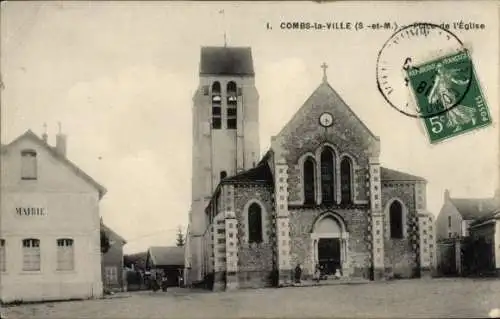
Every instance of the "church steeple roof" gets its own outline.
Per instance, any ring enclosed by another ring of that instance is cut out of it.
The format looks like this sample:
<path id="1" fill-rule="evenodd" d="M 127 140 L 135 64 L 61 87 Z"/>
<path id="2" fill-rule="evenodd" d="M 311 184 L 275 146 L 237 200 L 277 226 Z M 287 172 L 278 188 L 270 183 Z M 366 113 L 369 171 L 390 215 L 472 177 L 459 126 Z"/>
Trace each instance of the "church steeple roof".
<path id="1" fill-rule="evenodd" d="M 202 47 L 201 51 L 200 70 L 200 75 L 227 75 L 250 76 L 254 76 L 254 71 L 251 47 Z"/>

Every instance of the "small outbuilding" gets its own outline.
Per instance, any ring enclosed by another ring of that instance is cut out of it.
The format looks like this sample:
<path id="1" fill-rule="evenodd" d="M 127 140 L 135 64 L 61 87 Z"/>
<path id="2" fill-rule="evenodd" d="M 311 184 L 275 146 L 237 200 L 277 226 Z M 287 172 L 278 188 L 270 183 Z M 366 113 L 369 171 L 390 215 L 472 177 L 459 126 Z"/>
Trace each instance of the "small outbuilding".
<path id="1" fill-rule="evenodd" d="M 184 247 L 178 247 L 174 246 L 169 247 L 159 246 L 149 247 L 147 252 L 146 263 L 146 267 L 147 271 L 155 270 L 156 271 L 163 271 L 167 276 L 168 286 L 183 286 L 184 257 Z"/>

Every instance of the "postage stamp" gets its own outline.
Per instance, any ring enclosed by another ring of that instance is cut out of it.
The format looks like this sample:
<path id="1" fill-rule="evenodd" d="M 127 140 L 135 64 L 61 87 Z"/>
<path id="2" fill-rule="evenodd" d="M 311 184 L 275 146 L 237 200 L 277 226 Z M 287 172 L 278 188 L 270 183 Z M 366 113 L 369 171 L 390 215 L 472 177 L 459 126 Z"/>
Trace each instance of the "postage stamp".
<path id="1" fill-rule="evenodd" d="M 434 110 L 424 113 L 418 110 L 408 86 L 409 84 L 408 71 L 415 70 L 415 66 L 425 64 L 432 60 L 456 53 L 463 52 L 466 48 L 458 36 L 448 29 L 436 24 L 422 22 L 410 24 L 399 29 L 384 43 L 378 54 L 376 72 L 377 88 L 387 103 L 400 113 L 415 118 L 432 117 L 443 113 L 447 110 Z M 466 63 L 470 60 L 461 60 L 460 67 L 465 70 L 462 75 L 464 80 L 472 78 L 472 68 Z M 462 99 L 470 86 L 466 85 L 459 90 L 459 94 L 456 98 L 457 102 Z M 432 71 L 428 70 L 431 72 L 421 76 L 431 75 Z M 456 105 L 447 105 L 448 109 Z"/>
<path id="2" fill-rule="evenodd" d="M 469 52 L 465 49 L 464 51 L 441 57 L 418 65 L 406 70 L 410 89 L 413 93 L 414 99 L 417 106 L 417 110 L 420 114 L 428 137 L 431 143 L 436 143 L 473 130 L 490 125 L 492 122 L 490 113 L 476 74 Z"/>

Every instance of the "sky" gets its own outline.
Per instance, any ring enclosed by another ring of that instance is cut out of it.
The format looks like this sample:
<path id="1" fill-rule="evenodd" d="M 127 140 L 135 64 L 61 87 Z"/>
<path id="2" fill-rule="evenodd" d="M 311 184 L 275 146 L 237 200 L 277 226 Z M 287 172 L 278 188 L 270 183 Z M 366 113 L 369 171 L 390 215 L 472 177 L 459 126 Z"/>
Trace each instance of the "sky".
<path id="1" fill-rule="evenodd" d="M 295 3 L 181 2 L 1 2 L 1 72 L 4 88 L 1 93 L 1 141 L 6 144 L 29 129 L 41 135 L 44 122 L 48 125 L 49 143 L 55 144 L 58 121 L 68 138 L 67 157 L 109 190 L 99 206 L 104 222 L 127 240 L 125 252 L 138 252 L 155 245 L 174 245 L 178 226 L 186 230 L 191 198 L 191 166 L 192 98 L 199 82 L 198 71 L 201 46 L 223 46 L 225 31 L 228 46 L 251 46 L 254 60 L 256 83 L 260 96 L 260 137 L 262 154 L 269 148 L 271 135 L 276 135 L 322 81 L 322 62 L 328 63 L 328 81 L 350 107 L 381 140 L 381 161 L 383 166 L 422 176 L 428 180 L 427 194 L 429 211 L 437 215 L 443 202 L 443 193 L 446 188 L 456 197 L 491 197 L 499 182 L 498 162 L 499 64 L 498 8 L 493 2 L 415 2 L 405 3 L 387 2 L 378 4 L 349 2 L 326 3 L 302 2 Z M 377 53 L 395 30 L 282 30 L 279 23 L 288 21 L 327 22 L 395 22 L 400 25 L 414 22 L 451 23 L 485 23 L 484 30 L 451 29 L 471 51 L 473 62 L 494 122 L 492 126 L 434 145 L 429 144 L 419 120 L 400 114 L 388 105 L 377 90 L 375 76 Z"/>

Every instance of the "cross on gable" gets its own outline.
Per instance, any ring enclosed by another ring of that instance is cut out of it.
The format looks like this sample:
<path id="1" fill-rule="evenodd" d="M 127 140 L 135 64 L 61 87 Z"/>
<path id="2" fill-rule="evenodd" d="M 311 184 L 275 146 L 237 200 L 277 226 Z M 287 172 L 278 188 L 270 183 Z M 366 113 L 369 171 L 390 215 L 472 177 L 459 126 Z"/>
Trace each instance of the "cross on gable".
<path id="1" fill-rule="evenodd" d="M 328 66 L 325 62 L 321 65 L 321 67 L 323 70 L 323 81 L 326 81 L 327 79 L 326 68 L 327 70 Z"/>

